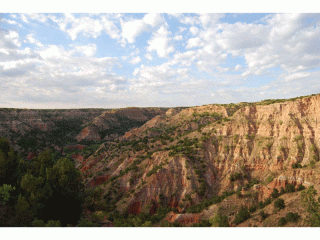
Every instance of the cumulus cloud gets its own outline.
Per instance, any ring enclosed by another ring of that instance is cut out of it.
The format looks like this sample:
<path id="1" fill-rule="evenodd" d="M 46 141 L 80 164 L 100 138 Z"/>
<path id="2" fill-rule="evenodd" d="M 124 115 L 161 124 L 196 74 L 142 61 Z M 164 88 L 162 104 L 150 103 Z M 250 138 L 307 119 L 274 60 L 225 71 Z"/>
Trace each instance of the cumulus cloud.
<path id="1" fill-rule="evenodd" d="M 138 37 L 141 33 L 145 31 L 149 31 L 153 28 L 154 28 L 158 26 L 162 23 L 166 21 L 165 20 L 161 14 L 147 14 L 141 19 L 134 19 L 127 21 L 121 20 L 122 33 L 122 37 L 126 39 L 129 43 L 133 43 L 134 42 L 136 37 Z"/>
<path id="2" fill-rule="evenodd" d="M 134 65 L 135 65 L 142 61 L 140 57 L 138 56 L 134 58 L 130 61 L 129 62 Z"/>
<path id="3" fill-rule="evenodd" d="M 170 53 L 174 51 L 174 48 L 170 41 L 171 39 L 167 36 L 171 34 L 164 26 L 163 26 L 159 28 L 157 32 L 154 33 L 152 38 L 149 42 L 148 41 L 149 45 L 147 49 L 149 52 L 156 51 L 159 57 L 167 57 Z"/>
<path id="4" fill-rule="evenodd" d="M 0 93 L 3 97 L 12 94 L 10 101 L 21 102 L 29 100 L 35 102 L 42 98 L 52 102 L 59 98 L 64 104 L 70 99 L 84 103 L 80 98 L 86 98 L 88 102 L 117 101 L 121 98 L 127 101 L 134 99 L 140 104 L 177 102 L 192 105 L 213 102 L 225 103 L 250 100 L 254 101 L 264 98 L 294 97 L 295 94 L 301 95 L 308 94 L 320 89 L 319 83 L 320 53 L 320 14 L 271 14 L 258 21 L 250 22 L 224 21 L 225 14 L 171 14 L 165 18 L 163 14 L 152 14 L 129 18 L 127 14 L 8 14 L 8 19 L 1 20 L 7 30 L 0 29 L 0 79 L 2 86 Z M 40 31 L 31 27 L 38 23 L 43 27 L 53 27 L 65 33 L 67 39 L 58 43 L 38 39 Z M 100 41 L 106 33 L 108 41 Z M 260 76 L 264 76 L 265 81 L 260 81 Z M 108 47 L 100 51 L 103 44 Z M 88 37 L 84 41 L 79 36 Z M 117 68 L 124 65 L 120 72 Z M 172 25 L 177 22 L 181 22 L 176 26 Z M 124 57 L 108 57 L 118 55 Z"/>
<path id="5" fill-rule="evenodd" d="M 64 101 L 64 105 L 71 101 L 85 97 L 92 102 L 97 97 L 96 92 L 113 95 L 114 96 L 123 91 L 127 83 L 126 78 L 115 74 L 111 71 L 118 63 L 118 59 L 111 57 L 98 58 L 93 56 L 96 50 L 95 44 L 83 45 L 71 45 L 68 50 L 61 46 L 41 44 L 42 48 L 36 49 L 25 48 L 19 49 L 20 43 L 19 35 L 16 33 L 0 30 L 0 35 L 4 37 L 0 39 L 0 49 L 10 54 L 0 53 L 0 81 L 2 85 L 0 92 L 1 96 L 9 96 L 10 101 L 20 102 L 27 101 L 28 103 L 47 102 L 53 101 L 57 103 Z M 31 35 L 27 35 L 26 39 L 32 43 L 40 43 Z"/>
<path id="6" fill-rule="evenodd" d="M 189 31 L 190 29 L 190 31 L 193 35 L 197 35 L 199 31 L 200 30 L 196 27 L 192 26 L 193 27 L 190 27 Z"/>
<path id="7" fill-rule="evenodd" d="M 65 32 L 69 35 L 72 40 L 76 40 L 76 39 L 80 34 L 84 36 L 89 37 L 96 38 L 101 35 L 103 31 L 113 39 L 120 39 L 120 31 L 114 22 L 114 19 L 118 17 L 111 14 L 104 14 L 98 15 L 94 18 L 84 14 L 76 15 L 68 13 L 61 15 L 51 15 L 53 14 L 45 15 L 39 15 L 33 14 L 29 15 L 30 19 L 36 20 L 41 22 L 50 20 L 58 25 L 59 29 Z"/>

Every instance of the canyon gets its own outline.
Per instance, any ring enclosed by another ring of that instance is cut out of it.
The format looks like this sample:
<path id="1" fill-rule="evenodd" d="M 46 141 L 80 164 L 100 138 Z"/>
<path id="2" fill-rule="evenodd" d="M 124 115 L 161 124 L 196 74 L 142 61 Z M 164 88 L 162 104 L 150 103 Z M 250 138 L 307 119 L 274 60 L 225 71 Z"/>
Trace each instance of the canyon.
<path id="1" fill-rule="evenodd" d="M 210 220 L 219 212 L 228 217 L 231 226 L 276 226 L 279 219 L 292 210 L 297 210 L 302 219 L 307 216 L 306 210 L 301 206 L 299 190 L 313 185 L 316 191 L 320 191 L 319 153 L 320 139 L 320 94 L 291 99 L 269 100 L 254 103 L 222 104 L 213 104 L 191 107 L 163 108 L 130 108 L 111 110 L 100 109 L 58 110 L 34 110 L 0 109 L 0 135 L 9 139 L 16 151 L 30 159 L 48 147 L 57 152 L 64 157 L 72 159 L 79 170 L 86 188 L 101 192 L 101 196 L 84 211 L 88 217 L 101 212 L 111 215 L 115 211 L 120 214 L 157 216 L 162 209 L 171 208 L 159 224 L 164 221 L 189 226 Z M 262 207 L 269 217 L 264 221 L 260 220 L 258 211 L 253 212 L 251 218 L 239 224 L 234 224 L 234 220 L 241 207 L 256 205 L 271 198 L 273 191 L 282 191 L 291 185 L 295 189 L 282 195 L 288 208 L 277 212 L 270 204 Z M 289 222 L 288 226 L 306 226 L 304 222 L 300 221 L 295 224 Z M 113 226 L 112 217 L 105 217 L 108 224 Z"/>

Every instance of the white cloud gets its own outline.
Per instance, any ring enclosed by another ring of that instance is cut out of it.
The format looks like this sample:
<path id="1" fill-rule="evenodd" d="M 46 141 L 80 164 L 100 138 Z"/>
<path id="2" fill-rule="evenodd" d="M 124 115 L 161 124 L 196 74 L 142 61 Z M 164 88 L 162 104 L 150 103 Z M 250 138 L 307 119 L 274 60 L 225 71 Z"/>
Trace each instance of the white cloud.
<path id="1" fill-rule="evenodd" d="M 0 93 L 5 99 L 15 104 L 14 107 L 36 106 L 40 106 L 42 102 L 48 103 L 53 102 L 59 105 L 61 103 L 72 105 L 72 100 L 80 103 L 85 99 L 90 102 L 102 101 L 98 98 L 105 99 L 107 94 L 109 100 L 114 99 L 118 99 L 125 89 L 128 81 L 125 78 L 112 73 L 112 69 L 118 62 L 117 58 L 106 57 L 102 58 L 97 58 L 93 57 L 97 47 L 93 44 L 85 45 L 71 45 L 67 51 L 63 46 L 49 45 L 42 44 L 42 47 L 33 49 L 27 48 L 18 49 L 17 41 L 20 41 L 19 34 L 0 30 L 0 49 L 10 54 L 0 52 L 0 81 L 2 85 Z M 32 43 L 37 42 L 33 35 L 27 35 L 26 39 Z M 104 93 L 104 96 L 100 95 L 98 96 L 96 91 Z M 82 102 L 86 105 L 89 103 Z"/>
<path id="2" fill-rule="evenodd" d="M 177 41 L 179 41 L 183 40 L 183 36 L 181 35 L 176 35 L 173 39 Z"/>
<path id="3" fill-rule="evenodd" d="M 121 18 L 122 36 L 122 37 L 126 39 L 129 43 L 134 43 L 136 37 L 138 37 L 142 32 L 149 31 L 154 28 L 165 22 L 165 20 L 161 14 L 157 14 L 151 13 L 152 14 L 147 14 L 141 19 L 135 19 L 127 21 L 123 21 Z"/>
<path id="4" fill-rule="evenodd" d="M 140 57 L 138 56 L 134 58 L 130 61 L 129 62 L 133 65 L 135 65 L 141 62 L 142 61 Z"/>
<path id="5" fill-rule="evenodd" d="M 202 14 L 199 14 L 199 20 L 201 24 L 205 27 L 211 26 L 217 24 L 219 22 L 220 18 L 223 18 L 225 14 L 219 13 L 206 13 Z"/>
<path id="6" fill-rule="evenodd" d="M 154 28 L 155 27 L 163 23 L 164 21 L 165 23 L 165 20 L 161 14 L 155 13 L 148 13 L 150 14 L 146 14 L 143 18 L 143 21 L 149 25 Z"/>
<path id="7" fill-rule="evenodd" d="M 37 45 L 38 47 L 42 47 L 43 45 L 42 43 L 38 41 L 34 38 L 34 34 L 30 33 L 32 34 L 28 34 L 26 37 L 26 41 L 25 39 L 24 42 L 29 42 L 29 43 Z"/>
<path id="8" fill-rule="evenodd" d="M 173 46 L 170 42 L 170 38 L 167 36 L 172 33 L 170 32 L 163 26 L 159 28 L 157 32 L 154 33 L 152 39 L 148 41 L 149 45 L 147 49 L 149 52 L 156 51 L 159 57 L 167 57 L 168 55 L 169 54 L 174 51 L 174 47 Z"/>
<path id="9" fill-rule="evenodd" d="M 57 17 L 52 15 L 48 15 L 46 19 L 50 19 L 54 22 L 57 23 L 60 29 L 61 30 L 68 33 L 71 39 L 74 40 L 78 37 L 79 34 L 82 34 L 83 36 L 97 38 L 103 31 L 113 39 L 119 39 L 120 35 L 120 31 L 115 24 L 113 18 L 112 20 L 113 15 L 108 14 L 98 15 L 98 18 L 91 18 L 90 16 L 82 15 L 78 16 L 80 17 L 76 17 L 70 13 L 66 13 L 61 17 Z"/>
<path id="10" fill-rule="evenodd" d="M 148 54 L 145 54 L 145 58 L 149 59 L 150 60 L 154 59 L 153 58 L 151 54 L 150 53 L 146 53 Z"/>
<path id="11" fill-rule="evenodd" d="M 190 27 L 189 31 L 190 29 L 190 31 L 193 35 L 197 35 L 199 33 L 199 29 L 197 27 L 193 26 L 191 27 Z"/>
<path id="12" fill-rule="evenodd" d="M 128 21 L 127 22 L 121 21 L 122 31 L 122 37 L 124 37 L 129 43 L 133 43 L 134 42 L 136 37 L 138 36 L 144 31 L 148 30 L 150 26 L 142 20 L 138 19 L 134 20 Z"/>
<path id="13" fill-rule="evenodd" d="M 88 44 L 90 45 L 80 46 L 76 46 L 74 47 L 75 51 L 76 52 L 82 54 L 86 55 L 84 56 L 92 57 L 95 53 L 97 49 L 96 45 L 94 44 Z"/>
<path id="14" fill-rule="evenodd" d="M 191 38 L 188 40 L 186 48 L 188 49 L 196 47 L 200 47 L 201 45 L 201 39 L 198 37 L 194 38 Z"/>

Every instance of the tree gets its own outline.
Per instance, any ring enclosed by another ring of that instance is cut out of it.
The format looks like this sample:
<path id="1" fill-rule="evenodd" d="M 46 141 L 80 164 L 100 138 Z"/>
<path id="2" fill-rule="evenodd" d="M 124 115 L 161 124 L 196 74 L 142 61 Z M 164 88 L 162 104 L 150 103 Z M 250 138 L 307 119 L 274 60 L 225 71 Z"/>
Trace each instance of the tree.
<path id="1" fill-rule="evenodd" d="M 300 216 L 299 217 L 298 213 L 289 212 L 288 214 L 287 212 L 286 219 L 288 222 L 297 222 Z"/>
<path id="2" fill-rule="evenodd" d="M 274 208 L 280 210 L 285 208 L 285 203 L 283 199 L 280 198 L 278 199 L 274 202 Z"/>
<path id="3" fill-rule="evenodd" d="M 152 222 L 151 221 L 147 221 L 140 226 L 142 227 L 152 227 Z"/>
<path id="4" fill-rule="evenodd" d="M 256 211 L 257 207 L 256 205 L 251 205 L 249 208 L 249 212 L 252 213 Z"/>
<path id="5" fill-rule="evenodd" d="M 267 212 L 266 214 L 263 210 L 261 211 L 259 212 L 261 213 L 259 213 L 261 217 L 261 220 L 264 221 L 268 216 Z"/>
<path id="6" fill-rule="evenodd" d="M 247 207 L 243 206 L 241 206 L 240 210 L 238 212 L 235 217 L 234 223 L 237 224 L 238 224 L 250 218 L 251 217 Z"/>
<path id="7" fill-rule="evenodd" d="M 276 199 L 276 197 L 277 199 L 279 195 L 279 191 L 275 188 L 274 187 L 272 194 L 271 193 L 272 198 Z"/>
<path id="8" fill-rule="evenodd" d="M 6 138 L 2 138 L 1 136 L 0 141 L 0 150 L 4 153 L 6 154 L 4 155 L 8 155 L 8 153 L 10 150 L 10 146 L 9 142 Z"/>
<path id="9" fill-rule="evenodd" d="M 10 192 L 11 192 L 16 189 L 14 188 L 16 187 L 12 187 L 11 185 L 4 184 L 1 188 L 0 186 L 0 200 L 5 204 L 9 201 L 10 197 Z"/>
<path id="10" fill-rule="evenodd" d="M 282 217 L 283 218 L 280 218 L 278 222 L 278 226 L 282 226 L 286 225 L 287 221 L 286 218 Z"/>
<path id="11" fill-rule="evenodd" d="M 212 227 L 229 227 L 228 219 L 227 216 L 225 216 L 218 212 L 214 217 L 209 220 L 209 224 L 210 223 Z"/>
<path id="12" fill-rule="evenodd" d="M 305 221 L 310 225 L 313 227 L 320 227 L 320 222 L 319 203 L 315 197 L 317 195 L 317 191 L 315 190 L 313 185 L 306 190 L 302 191 L 300 197 L 301 197 L 301 201 L 304 207 L 306 207 L 307 211 L 310 214 L 306 217 Z"/>
<path id="13" fill-rule="evenodd" d="M 295 188 L 294 185 L 290 184 L 287 184 L 285 188 L 285 191 L 288 193 L 295 192 Z"/>

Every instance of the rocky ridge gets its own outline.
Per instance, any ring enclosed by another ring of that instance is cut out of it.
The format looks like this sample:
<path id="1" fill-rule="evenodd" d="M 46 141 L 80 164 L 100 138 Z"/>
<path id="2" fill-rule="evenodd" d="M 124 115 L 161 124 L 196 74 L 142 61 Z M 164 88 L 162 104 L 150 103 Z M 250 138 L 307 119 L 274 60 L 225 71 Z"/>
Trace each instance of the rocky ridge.
<path id="1" fill-rule="evenodd" d="M 164 114 L 156 116 L 139 128 L 135 128 L 127 132 L 115 142 L 109 142 L 92 156 L 82 162 L 81 169 L 85 176 L 87 186 L 100 186 L 105 193 L 106 204 L 121 211 L 136 214 L 143 212 L 156 212 L 157 204 L 174 207 L 182 214 L 191 206 L 197 205 L 206 199 L 227 192 L 236 191 L 250 187 L 250 191 L 257 192 L 255 201 L 263 200 L 269 197 L 274 187 L 280 189 L 290 183 L 296 186 L 303 185 L 308 188 L 312 183 L 319 192 L 319 174 L 317 168 L 319 157 L 320 131 L 319 127 L 320 116 L 318 110 L 320 106 L 320 95 L 311 96 L 284 101 L 253 103 L 245 103 L 225 105 L 210 105 L 181 109 L 170 109 Z M 252 187 L 253 180 L 260 182 Z"/>

